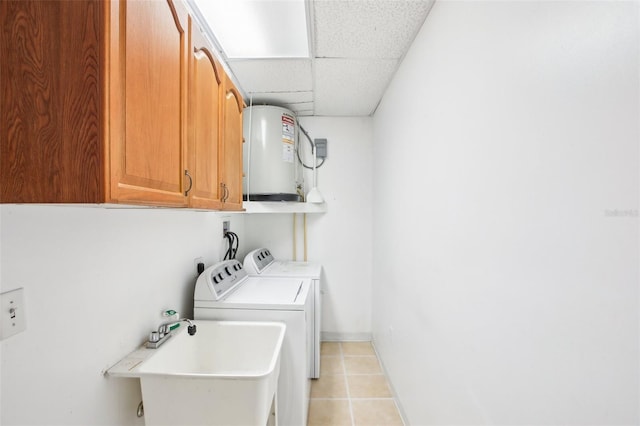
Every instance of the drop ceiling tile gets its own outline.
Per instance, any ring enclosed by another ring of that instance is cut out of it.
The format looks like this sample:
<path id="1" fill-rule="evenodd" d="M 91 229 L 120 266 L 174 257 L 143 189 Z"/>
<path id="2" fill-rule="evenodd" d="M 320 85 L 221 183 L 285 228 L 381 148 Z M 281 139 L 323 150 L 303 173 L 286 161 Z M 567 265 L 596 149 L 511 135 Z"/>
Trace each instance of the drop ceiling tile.
<path id="1" fill-rule="evenodd" d="M 246 93 L 259 92 L 288 92 L 313 91 L 311 59 L 244 59 L 242 60 L 229 60 L 229 65 L 236 77 L 242 89 Z"/>
<path id="2" fill-rule="evenodd" d="M 401 58 L 412 42 L 423 23 L 434 0 L 318 0 L 313 2 L 314 6 L 315 48 L 315 57 L 326 58 Z"/>
<path id="3" fill-rule="evenodd" d="M 398 66 L 398 60 L 392 59 L 315 59 L 315 115 L 367 116 L 373 113 Z"/>

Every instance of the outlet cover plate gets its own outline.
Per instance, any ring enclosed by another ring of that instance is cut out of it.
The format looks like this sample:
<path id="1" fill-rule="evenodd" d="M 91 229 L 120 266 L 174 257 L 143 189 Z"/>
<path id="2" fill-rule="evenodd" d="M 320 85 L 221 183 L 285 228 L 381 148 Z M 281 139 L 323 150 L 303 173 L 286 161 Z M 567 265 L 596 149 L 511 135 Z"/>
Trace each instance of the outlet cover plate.
<path id="1" fill-rule="evenodd" d="M 25 331 L 26 327 L 26 316 L 24 302 L 24 289 L 22 288 L 21 288 L 0 294 L 0 340 L 3 340 L 18 333 Z"/>

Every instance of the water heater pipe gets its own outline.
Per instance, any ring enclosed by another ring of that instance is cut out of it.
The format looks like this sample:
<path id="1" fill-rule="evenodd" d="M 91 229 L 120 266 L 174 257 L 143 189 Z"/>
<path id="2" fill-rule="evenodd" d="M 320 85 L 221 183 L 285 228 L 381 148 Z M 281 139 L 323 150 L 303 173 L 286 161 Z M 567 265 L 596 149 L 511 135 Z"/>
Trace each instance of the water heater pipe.
<path id="1" fill-rule="evenodd" d="M 313 188 L 308 193 L 306 198 L 306 202 L 313 203 L 320 203 L 324 202 L 324 198 L 320 192 L 317 188 L 317 156 L 315 144 L 312 144 L 313 150 Z"/>
<path id="2" fill-rule="evenodd" d="M 297 214 L 293 212 L 293 255 L 292 260 L 295 261 L 297 260 Z"/>
<path id="3" fill-rule="evenodd" d="M 305 213 L 303 213 L 303 217 L 304 241 L 304 259 L 303 259 L 306 263 L 307 259 L 307 214 Z"/>

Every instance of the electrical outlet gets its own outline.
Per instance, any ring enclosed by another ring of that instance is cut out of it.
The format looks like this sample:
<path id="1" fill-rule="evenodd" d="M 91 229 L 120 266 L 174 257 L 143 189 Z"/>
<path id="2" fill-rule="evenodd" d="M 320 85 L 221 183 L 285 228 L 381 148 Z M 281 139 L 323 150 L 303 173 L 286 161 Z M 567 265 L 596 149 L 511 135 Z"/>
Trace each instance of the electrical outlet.
<path id="1" fill-rule="evenodd" d="M 225 237 L 228 231 L 229 232 L 230 230 L 230 221 L 228 220 L 224 220 L 223 223 L 223 237 Z"/>
<path id="2" fill-rule="evenodd" d="M 15 334 L 22 332 L 26 329 L 26 318 L 24 302 L 24 292 L 22 288 L 21 288 L 0 294 L 0 340 L 3 340 Z"/>
<path id="3" fill-rule="evenodd" d="M 200 263 L 204 264 L 204 258 L 202 257 L 198 257 L 194 259 L 194 265 L 195 275 L 198 276 L 201 274 L 198 271 L 198 264 Z"/>

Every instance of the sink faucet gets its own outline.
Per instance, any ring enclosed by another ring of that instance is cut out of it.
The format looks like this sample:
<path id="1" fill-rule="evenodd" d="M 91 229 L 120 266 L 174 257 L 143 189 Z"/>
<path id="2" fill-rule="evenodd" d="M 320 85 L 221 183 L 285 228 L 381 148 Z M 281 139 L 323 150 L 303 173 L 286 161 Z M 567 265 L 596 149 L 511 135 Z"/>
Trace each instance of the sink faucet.
<path id="1" fill-rule="evenodd" d="M 149 348 L 156 349 L 167 340 L 171 336 L 170 332 L 179 325 L 180 322 L 188 322 L 187 332 L 192 336 L 196 333 L 196 325 L 189 319 L 185 318 L 177 319 L 177 313 L 171 310 L 171 314 L 165 316 L 171 316 L 175 317 L 160 324 L 157 331 L 151 332 L 145 347 Z"/>
<path id="2" fill-rule="evenodd" d="M 183 322 L 188 322 L 188 328 L 187 328 L 189 335 L 193 336 L 196 332 L 196 326 L 190 319 L 186 318 L 181 319 L 175 319 L 164 322 L 160 324 L 158 328 L 158 332 L 161 337 L 168 333 L 172 330 L 174 325 Z"/>

